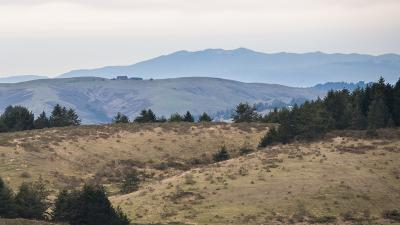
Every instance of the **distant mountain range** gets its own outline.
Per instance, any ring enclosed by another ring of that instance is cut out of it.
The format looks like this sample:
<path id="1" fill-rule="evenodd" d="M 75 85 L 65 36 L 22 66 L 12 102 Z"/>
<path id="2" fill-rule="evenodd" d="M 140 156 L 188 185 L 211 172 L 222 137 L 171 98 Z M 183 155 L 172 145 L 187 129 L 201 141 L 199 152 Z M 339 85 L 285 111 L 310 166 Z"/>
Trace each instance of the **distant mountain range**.
<path id="1" fill-rule="evenodd" d="M 202 51 L 191 52 L 187 51 L 181 51 L 134 64 L 126 66 L 111 66 L 94 69 L 76 70 L 60 75 L 60 78 L 82 77 L 93 76 L 107 78 L 112 78 L 121 75 L 136 77 L 159 79 L 181 77 L 214 77 L 235 80 L 245 82 L 275 83 L 284 85 L 300 87 L 309 87 L 319 83 L 334 82 L 356 82 L 363 80 L 368 82 L 375 81 L 382 75 L 388 82 L 396 82 L 400 75 L 400 55 L 388 54 L 377 56 L 357 54 L 327 54 L 320 52 L 306 53 L 302 54 L 288 53 L 279 53 L 269 54 L 258 52 L 243 48 L 233 50 L 209 49 Z"/>
<path id="2" fill-rule="evenodd" d="M 0 83 L 16 83 L 29 81 L 33 80 L 42 79 L 47 79 L 49 78 L 45 76 L 31 75 L 20 75 L 18 76 L 0 77 Z"/>
<path id="3" fill-rule="evenodd" d="M 85 124 L 98 123 L 108 123 L 119 111 L 132 118 L 145 108 L 151 108 L 159 116 L 163 115 L 168 116 L 174 112 L 183 113 L 187 110 L 191 111 L 195 116 L 205 112 L 215 115 L 224 111 L 228 112 L 240 102 L 259 103 L 260 110 L 265 110 L 269 107 L 286 105 L 307 99 L 314 99 L 318 96 L 324 96 L 326 92 L 309 88 L 296 88 L 273 84 L 251 83 L 246 83 L 224 79 L 199 77 L 149 80 L 113 80 L 91 77 L 55 79 L 44 79 L 12 84 L 0 84 L 0 111 L 4 110 L 8 105 L 22 105 L 28 107 L 37 115 L 44 110 L 49 112 L 54 105 L 58 103 L 75 109 Z"/>

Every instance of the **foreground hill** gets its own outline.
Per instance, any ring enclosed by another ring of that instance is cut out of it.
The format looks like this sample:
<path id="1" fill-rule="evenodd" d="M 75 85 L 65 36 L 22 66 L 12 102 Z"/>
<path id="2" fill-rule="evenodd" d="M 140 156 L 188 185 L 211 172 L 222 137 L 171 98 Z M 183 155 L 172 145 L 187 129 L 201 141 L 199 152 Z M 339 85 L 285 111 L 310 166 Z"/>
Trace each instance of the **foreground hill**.
<path id="1" fill-rule="evenodd" d="M 367 138 L 364 131 L 332 132 L 322 140 L 306 143 L 296 143 L 265 148 L 257 148 L 260 139 L 268 130 L 269 124 L 235 124 L 213 123 L 200 124 L 182 123 L 165 123 L 161 124 L 139 124 L 70 127 L 0 134 L 0 176 L 14 189 L 23 182 L 35 180 L 41 177 L 52 191 L 53 196 L 60 190 L 66 188 L 72 189 L 89 182 L 104 184 L 111 195 L 110 199 L 115 206 L 120 206 L 136 224 L 197 224 L 201 225 L 252 224 L 316 224 L 320 223 L 339 224 L 388 224 L 398 218 L 383 216 L 388 212 L 400 209 L 400 129 L 388 129 L 378 130 L 378 138 Z M 141 183 L 138 191 L 126 194 L 120 193 L 120 185 L 127 171 L 138 169 L 145 178 Z M 212 162 L 212 155 L 225 144 L 232 159 L 218 163 Z M 26 224 L 13 221 L 12 225 Z"/>
<path id="2" fill-rule="evenodd" d="M 400 68 L 400 55 L 390 54 L 377 56 L 356 54 L 327 54 L 319 52 L 301 54 L 289 53 L 282 53 L 268 54 L 254 51 L 242 48 L 233 50 L 211 49 L 194 52 L 182 51 L 126 66 L 111 66 L 97 69 L 77 70 L 66 73 L 60 76 L 61 78 L 91 76 L 95 76 L 107 78 L 111 78 L 120 75 L 126 75 L 135 77 L 152 78 L 158 79 L 163 78 L 196 76 L 203 76 L 214 77 L 237 80 L 247 82 L 277 83 L 292 86 L 312 86 L 318 83 L 345 81 L 350 82 L 357 82 L 361 80 L 368 81 L 374 81 L 379 76 L 384 76 L 388 82 L 396 82 Z"/>
<path id="3" fill-rule="evenodd" d="M 323 96 L 325 92 L 308 88 L 295 88 L 270 84 L 248 83 L 212 78 L 186 78 L 155 80 L 111 80 L 99 78 L 73 78 L 69 79 L 46 79 L 13 84 L 0 84 L 0 111 L 9 105 L 22 105 L 28 107 L 37 115 L 44 110 L 49 112 L 55 104 L 59 103 L 66 106 L 74 108 L 84 123 L 108 123 L 117 112 L 121 112 L 131 117 L 131 118 L 144 108 L 150 108 L 158 115 L 168 116 L 174 112 L 183 113 L 189 110 L 196 116 L 204 112 L 212 114 L 217 112 L 231 109 L 240 102 L 263 103 L 271 104 L 276 103 L 289 104 L 292 100 L 301 99 L 313 99 L 319 96 Z"/>
<path id="4" fill-rule="evenodd" d="M 400 130 L 382 130 L 379 138 L 372 140 L 358 133 L 335 133 L 323 140 L 310 143 L 298 143 L 267 148 L 252 154 L 211 165 L 194 169 L 176 176 L 169 177 L 159 182 L 146 185 L 136 192 L 110 198 L 115 204 L 122 207 L 134 221 L 148 223 L 184 222 L 188 224 L 291 224 L 295 223 L 306 224 L 324 223 L 335 224 L 389 224 L 390 220 L 383 218 L 385 213 L 400 208 Z"/>
<path id="5" fill-rule="evenodd" d="M 171 176 L 196 166 L 211 163 L 213 154 L 223 146 L 227 146 L 232 156 L 239 155 L 240 148 L 256 149 L 259 141 L 268 129 L 267 124 L 235 124 L 213 123 L 200 124 L 184 123 L 164 123 L 160 124 L 130 124 L 99 126 L 84 126 L 36 130 L 12 133 L 0 133 L 0 176 L 15 189 L 23 182 L 35 180 L 42 176 L 52 190 L 59 190 L 65 188 L 74 188 L 86 182 L 98 182 L 109 186 L 110 191 L 119 192 L 119 185 L 124 178 L 125 173 L 134 168 L 145 171 L 151 178 L 150 180 L 159 180 L 166 176 Z"/>

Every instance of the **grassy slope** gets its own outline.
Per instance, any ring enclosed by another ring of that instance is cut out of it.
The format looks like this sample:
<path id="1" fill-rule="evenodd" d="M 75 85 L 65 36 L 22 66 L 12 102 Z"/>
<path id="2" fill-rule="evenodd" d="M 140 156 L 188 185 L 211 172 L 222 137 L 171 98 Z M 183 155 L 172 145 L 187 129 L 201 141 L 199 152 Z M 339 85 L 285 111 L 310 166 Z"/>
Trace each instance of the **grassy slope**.
<path id="1" fill-rule="evenodd" d="M 223 145 L 227 146 L 233 155 L 240 148 L 244 146 L 255 148 L 260 138 L 267 130 L 266 125 L 250 124 L 235 125 L 223 124 L 173 124 L 159 124 L 92 126 L 87 126 L 39 130 L 4 134 L 0 134 L 0 175 L 15 188 L 22 182 L 34 180 L 40 176 L 49 183 L 50 187 L 57 189 L 70 186 L 74 187 L 93 178 L 97 173 L 104 184 L 109 182 L 103 181 L 122 167 L 132 167 L 137 166 L 163 176 L 179 172 L 179 170 L 156 170 L 162 162 L 172 162 L 184 164 L 190 159 L 197 158 L 208 158 Z M 127 165 L 123 165 L 123 160 L 127 161 L 131 160 Z"/>
<path id="2" fill-rule="evenodd" d="M 92 126 L 40 130 L 4 134 L 0 134 L 0 174 L 14 188 L 24 181 L 36 180 L 40 175 L 55 190 L 65 187 L 74 187 L 95 177 L 111 191 L 113 203 L 122 207 L 135 222 L 144 223 L 160 222 L 164 223 L 176 221 L 191 224 L 270 224 L 277 221 L 284 223 L 315 220 L 324 216 L 334 216 L 343 224 L 344 213 L 357 219 L 365 219 L 367 214 L 376 223 L 381 224 L 385 223 L 381 217 L 383 210 L 400 208 L 400 130 L 385 130 L 385 138 L 370 140 L 364 138 L 346 137 L 342 134 L 335 134 L 319 142 L 294 144 L 264 149 L 246 156 L 236 158 L 217 164 L 176 167 L 176 164 L 186 165 L 193 159 L 208 159 L 221 145 L 226 145 L 233 156 L 237 157 L 239 148 L 246 147 L 255 149 L 261 136 L 267 131 L 267 125 L 259 124 L 186 124 L 160 124 Z M 118 194 L 118 182 L 122 179 L 115 174 L 125 167 L 137 167 L 153 176 L 146 181 L 137 192 L 125 195 Z M 159 168 L 161 162 L 170 163 L 168 169 Z M 20 175 L 27 171 L 31 177 L 26 179 Z M 127 164 L 122 160 L 132 160 Z"/>
<path id="3" fill-rule="evenodd" d="M 140 191 L 126 195 L 112 197 L 112 201 L 123 208 L 136 222 L 152 222 L 181 221 L 190 224 L 268 224 L 279 221 L 285 223 L 317 220 L 327 216 L 333 216 L 342 224 L 347 213 L 347 219 L 364 220 L 368 217 L 380 225 L 386 222 L 381 219 L 382 211 L 400 208 L 400 137 L 392 139 L 372 140 L 349 138 L 335 138 L 309 144 L 295 144 L 284 146 L 279 146 L 221 163 L 193 170 L 144 187 Z"/>

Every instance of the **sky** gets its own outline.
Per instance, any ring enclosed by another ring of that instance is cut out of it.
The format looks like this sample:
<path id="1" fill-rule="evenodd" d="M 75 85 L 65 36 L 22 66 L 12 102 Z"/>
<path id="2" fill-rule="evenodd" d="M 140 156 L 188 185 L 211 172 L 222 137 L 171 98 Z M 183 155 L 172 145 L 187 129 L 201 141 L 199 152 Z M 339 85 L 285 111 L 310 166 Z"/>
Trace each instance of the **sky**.
<path id="1" fill-rule="evenodd" d="M 32 74 L 55 76 L 74 69 L 93 68 L 110 65 L 128 65 L 147 59 L 181 50 L 195 51 L 210 48 L 234 49 L 244 47 L 263 52 L 294 52 L 298 53 L 320 51 L 331 53 L 361 53 L 377 55 L 387 53 L 400 53 L 400 0 L 394 0 L 111 0 L 0 0 L 0 76 Z"/>

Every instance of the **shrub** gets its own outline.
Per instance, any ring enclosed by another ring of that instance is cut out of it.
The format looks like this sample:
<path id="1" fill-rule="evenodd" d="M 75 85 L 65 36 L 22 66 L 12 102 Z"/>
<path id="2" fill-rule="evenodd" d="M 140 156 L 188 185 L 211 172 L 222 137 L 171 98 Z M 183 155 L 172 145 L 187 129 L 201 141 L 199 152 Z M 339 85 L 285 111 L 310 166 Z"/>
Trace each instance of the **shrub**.
<path id="1" fill-rule="evenodd" d="M 190 185 L 194 185 L 196 182 L 194 179 L 192 174 L 187 174 L 184 176 L 185 180 L 185 184 Z"/>
<path id="2" fill-rule="evenodd" d="M 241 156 L 249 154 L 253 152 L 254 152 L 254 150 L 250 148 L 246 147 L 242 147 L 239 151 L 239 153 Z"/>
<path id="3" fill-rule="evenodd" d="M 130 193 L 138 190 L 139 188 L 140 180 L 140 176 L 139 172 L 135 169 L 126 174 L 123 183 L 121 187 L 121 192 L 124 193 Z"/>
<path id="4" fill-rule="evenodd" d="M 400 210 L 394 209 L 396 210 L 387 210 L 383 212 L 383 217 L 386 219 L 388 219 L 400 222 Z"/>
<path id="5" fill-rule="evenodd" d="M 213 155 L 213 158 L 215 162 L 219 162 L 227 160 L 231 157 L 230 156 L 225 146 L 223 146 L 220 150 Z"/>

